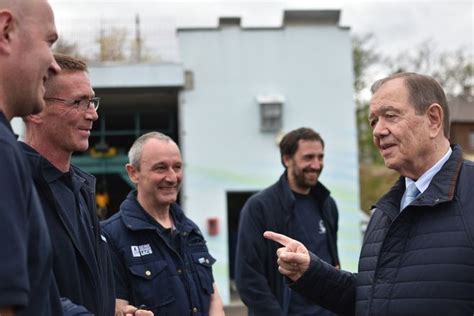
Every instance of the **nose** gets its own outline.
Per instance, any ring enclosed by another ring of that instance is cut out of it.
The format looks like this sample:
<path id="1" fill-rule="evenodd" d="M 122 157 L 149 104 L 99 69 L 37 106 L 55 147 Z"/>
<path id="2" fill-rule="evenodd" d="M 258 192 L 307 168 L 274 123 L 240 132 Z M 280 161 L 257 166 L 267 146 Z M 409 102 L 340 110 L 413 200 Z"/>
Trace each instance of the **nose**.
<path id="1" fill-rule="evenodd" d="M 375 124 L 373 127 L 373 131 L 372 132 L 374 137 L 376 138 L 380 138 L 384 136 L 388 135 L 388 130 L 384 123 L 382 119 L 379 119 Z"/>
<path id="2" fill-rule="evenodd" d="M 316 155 L 311 159 L 309 167 L 312 169 L 318 170 L 322 168 L 324 156 L 322 155 Z"/>
<path id="3" fill-rule="evenodd" d="M 177 173 L 172 167 L 170 167 L 166 175 L 165 180 L 171 183 L 176 183 L 178 178 Z"/>
<path id="4" fill-rule="evenodd" d="M 97 111 L 94 106 L 90 105 L 88 109 L 85 111 L 86 115 L 86 119 L 88 120 L 95 121 L 98 119 L 98 115 Z"/>
<path id="5" fill-rule="evenodd" d="M 61 68 L 60 67 L 56 61 L 54 57 L 52 59 L 52 63 L 50 65 L 49 70 L 48 68 L 49 75 L 56 75 L 60 73 L 61 72 Z"/>
<path id="6" fill-rule="evenodd" d="M 322 163 L 322 159 L 321 159 L 317 157 L 318 158 L 313 159 L 311 166 L 312 169 L 318 169 L 318 171 L 321 167 L 323 162 Z"/>

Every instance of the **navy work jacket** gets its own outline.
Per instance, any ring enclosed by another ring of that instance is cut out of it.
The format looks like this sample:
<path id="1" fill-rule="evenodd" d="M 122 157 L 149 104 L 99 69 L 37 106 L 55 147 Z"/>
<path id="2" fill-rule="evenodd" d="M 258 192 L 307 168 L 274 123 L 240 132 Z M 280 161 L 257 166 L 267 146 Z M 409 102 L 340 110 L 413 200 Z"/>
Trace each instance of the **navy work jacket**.
<path id="1" fill-rule="evenodd" d="M 134 306 L 146 305 L 157 315 L 209 315 L 210 297 L 214 293 L 213 285 L 212 264 L 216 261 L 209 253 L 205 240 L 196 224 L 186 217 L 180 207 L 176 204 L 171 205 L 170 211 L 175 221 L 174 241 L 175 247 L 170 244 L 168 238 L 164 237 L 160 228 L 138 203 L 135 190 L 130 193 L 122 204 L 118 213 L 102 223 L 104 231 L 112 250 L 117 298 L 126 300 Z"/>
<path id="2" fill-rule="evenodd" d="M 241 298 L 248 308 L 250 315 L 286 315 L 288 308 L 288 288 L 285 283 L 284 278 L 278 270 L 276 250 L 282 246 L 277 243 L 263 238 L 263 233 L 268 230 L 274 231 L 292 237 L 289 227 L 291 213 L 295 211 L 295 198 L 289 186 L 287 179 L 287 171 L 284 172 L 276 183 L 254 195 L 247 201 L 243 208 L 240 216 L 238 241 L 236 256 L 236 284 Z M 318 203 L 327 233 L 329 253 L 335 266 L 340 265 L 337 248 L 338 210 L 336 204 L 329 191 L 322 183 L 318 182 L 316 186 L 312 188 L 310 193 Z M 320 227 L 313 227 L 316 232 Z"/>

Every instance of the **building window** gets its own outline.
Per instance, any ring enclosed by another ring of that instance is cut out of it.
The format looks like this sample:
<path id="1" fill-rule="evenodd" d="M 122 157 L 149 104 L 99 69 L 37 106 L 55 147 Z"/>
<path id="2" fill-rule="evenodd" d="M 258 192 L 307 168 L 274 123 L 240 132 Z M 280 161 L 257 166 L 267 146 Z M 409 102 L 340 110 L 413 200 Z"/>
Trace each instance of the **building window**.
<path id="1" fill-rule="evenodd" d="M 124 109 L 120 110 L 106 109 L 104 106 L 98 121 L 94 124 L 89 141 L 92 152 L 97 152 L 102 153 L 107 152 L 114 147 L 114 152 L 119 155 L 126 155 L 133 143 L 137 138 L 145 133 L 153 131 L 158 131 L 166 134 L 178 142 L 177 135 L 177 113 L 174 111 L 160 111 L 153 109 L 135 109 L 132 111 Z M 86 152 L 81 155 L 87 155 Z"/>
<path id="2" fill-rule="evenodd" d="M 275 133 L 281 130 L 282 126 L 283 106 L 284 98 L 280 96 L 261 96 L 257 97 L 260 108 L 260 132 L 273 132 Z"/>

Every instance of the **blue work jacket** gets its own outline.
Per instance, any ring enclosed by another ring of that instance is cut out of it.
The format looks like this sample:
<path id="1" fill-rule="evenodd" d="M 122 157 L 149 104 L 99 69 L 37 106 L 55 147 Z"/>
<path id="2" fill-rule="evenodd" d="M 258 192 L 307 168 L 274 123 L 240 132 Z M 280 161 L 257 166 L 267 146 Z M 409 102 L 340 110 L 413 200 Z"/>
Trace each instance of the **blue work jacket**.
<path id="1" fill-rule="evenodd" d="M 170 211 L 175 223 L 176 229 L 173 233 L 174 246 L 164 235 L 163 230 L 144 210 L 137 201 L 136 191 L 131 191 L 121 206 L 119 212 L 102 223 L 109 244 L 111 248 L 116 286 L 116 297 L 128 301 L 134 306 L 146 305 L 157 315 L 209 315 L 210 297 L 214 293 L 213 285 L 212 264 L 216 261 L 209 253 L 205 240 L 196 224 L 186 217 L 180 207 L 176 204 L 171 205 Z"/>

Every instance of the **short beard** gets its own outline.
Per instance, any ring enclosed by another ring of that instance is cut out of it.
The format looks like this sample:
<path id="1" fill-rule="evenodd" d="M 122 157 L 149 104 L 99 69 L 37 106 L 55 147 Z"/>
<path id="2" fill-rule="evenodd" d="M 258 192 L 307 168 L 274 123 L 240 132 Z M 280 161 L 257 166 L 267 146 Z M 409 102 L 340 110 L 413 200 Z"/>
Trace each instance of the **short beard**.
<path id="1" fill-rule="evenodd" d="M 316 185 L 318 181 L 321 170 L 312 169 L 308 168 L 302 169 L 300 173 L 293 172 L 293 176 L 298 187 L 302 189 L 310 189 Z M 316 181 L 313 183 L 308 183 L 305 178 L 305 177 L 304 173 L 309 171 L 313 171 L 317 172 L 318 175 Z"/>

